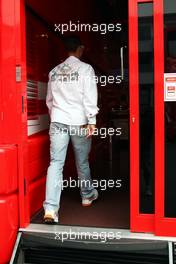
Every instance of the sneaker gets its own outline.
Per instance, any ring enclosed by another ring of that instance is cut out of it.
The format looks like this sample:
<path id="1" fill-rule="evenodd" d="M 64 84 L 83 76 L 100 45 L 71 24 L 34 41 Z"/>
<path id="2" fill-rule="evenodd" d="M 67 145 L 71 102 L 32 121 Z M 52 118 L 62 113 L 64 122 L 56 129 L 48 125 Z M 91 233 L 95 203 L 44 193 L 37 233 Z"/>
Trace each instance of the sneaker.
<path id="1" fill-rule="evenodd" d="M 49 224 L 53 224 L 58 223 L 58 217 L 57 213 L 51 210 L 50 211 L 48 210 L 45 211 L 44 219 L 44 223 Z"/>
<path id="2" fill-rule="evenodd" d="M 91 196 L 88 198 L 82 198 L 82 206 L 86 207 L 91 205 L 93 201 L 97 199 L 98 197 L 98 192 L 95 188 L 92 195 L 93 196 Z"/>

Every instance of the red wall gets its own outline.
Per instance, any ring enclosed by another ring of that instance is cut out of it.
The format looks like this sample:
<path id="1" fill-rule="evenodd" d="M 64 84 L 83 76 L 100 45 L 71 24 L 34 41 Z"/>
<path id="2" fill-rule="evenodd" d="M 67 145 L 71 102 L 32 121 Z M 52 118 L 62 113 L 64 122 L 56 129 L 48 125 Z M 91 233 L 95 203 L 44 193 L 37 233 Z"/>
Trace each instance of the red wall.
<path id="1" fill-rule="evenodd" d="M 25 158 L 25 154 L 26 116 L 25 108 L 22 114 L 22 95 L 25 106 L 24 80 L 25 76 L 24 54 L 21 49 L 22 37 L 19 32 L 22 17 L 22 9 L 20 9 L 20 1 L 8 0 L 2 0 L 0 3 L 0 81 L 0 216 L 0 263 L 7 263 L 11 255 L 19 225 L 19 196 L 22 190 L 17 189 L 21 180 L 21 176 L 24 172 L 23 162 Z M 16 65 L 20 65 L 22 68 L 22 77 L 19 83 L 16 82 Z M 18 12 L 14 12 L 17 8 Z"/>

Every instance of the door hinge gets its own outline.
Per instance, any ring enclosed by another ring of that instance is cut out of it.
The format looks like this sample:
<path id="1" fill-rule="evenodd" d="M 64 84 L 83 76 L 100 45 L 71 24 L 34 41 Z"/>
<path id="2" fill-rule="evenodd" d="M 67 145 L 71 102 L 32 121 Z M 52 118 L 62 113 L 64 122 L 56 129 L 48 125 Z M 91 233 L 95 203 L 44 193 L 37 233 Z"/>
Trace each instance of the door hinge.
<path id="1" fill-rule="evenodd" d="M 26 179 L 24 177 L 24 195 L 26 195 Z"/>
<path id="2" fill-rule="evenodd" d="M 16 67 L 16 82 L 21 82 L 21 67 L 22 66 L 18 65 Z"/>
<path id="3" fill-rule="evenodd" d="M 22 113 L 24 113 L 24 96 L 22 96 Z"/>

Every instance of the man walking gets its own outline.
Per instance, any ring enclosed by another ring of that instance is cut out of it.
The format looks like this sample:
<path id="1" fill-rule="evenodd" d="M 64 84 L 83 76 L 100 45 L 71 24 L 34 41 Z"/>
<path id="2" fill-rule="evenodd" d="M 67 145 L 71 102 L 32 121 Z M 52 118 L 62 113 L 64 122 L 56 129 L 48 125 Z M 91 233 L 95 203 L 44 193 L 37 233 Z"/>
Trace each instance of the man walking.
<path id="1" fill-rule="evenodd" d="M 50 135 L 50 163 L 47 174 L 46 189 L 46 196 L 43 205 L 45 213 L 44 216 L 44 222 L 49 224 L 58 222 L 58 211 L 59 209 L 63 175 L 62 174 L 66 156 L 68 144 L 71 137 L 73 147 L 74 151 L 82 201 L 82 206 L 89 206 L 92 202 L 98 198 L 98 191 L 92 186 L 88 157 L 91 146 L 91 137 L 95 130 L 96 116 L 98 112 L 97 101 L 97 87 L 95 79 L 95 74 L 93 69 L 90 65 L 83 62 L 80 59 L 83 53 L 84 48 L 80 40 L 77 36 L 70 36 L 65 39 L 65 46 L 68 52 L 68 57 L 65 61 L 54 68 L 49 74 L 48 88 L 46 101 L 49 111 L 51 120 L 49 133 Z"/>

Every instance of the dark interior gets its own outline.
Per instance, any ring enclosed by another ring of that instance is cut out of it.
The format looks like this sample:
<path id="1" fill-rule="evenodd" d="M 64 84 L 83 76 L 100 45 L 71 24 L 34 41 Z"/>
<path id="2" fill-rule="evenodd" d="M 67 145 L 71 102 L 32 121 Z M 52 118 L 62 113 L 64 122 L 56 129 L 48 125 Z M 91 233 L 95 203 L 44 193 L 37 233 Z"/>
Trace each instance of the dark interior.
<path id="1" fill-rule="evenodd" d="M 124 77 L 120 84 L 98 84 L 99 104 L 100 112 L 97 118 L 97 127 L 102 128 L 122 128 L 122 132 L 121 136 L 94 136 L 90 158 L 90 164 L 93 179 L 102 180 L 121 180 L 122 188 L 108 188 L 105 190 L 99 187 L 100 197 L 90 208 L 82 208 L 81 201 L 78 189 L 65 189 L 62 193 L 60 214 L 60 224 L 69 225 L 91 226 L 125 228 L 129 228 L 129 130 L 128 126 L 129 114 L 129 95 L 128 72 L 128 6 L 127 1 L 100 0 L 94 1 L 74 1 L 64 2 L 52 1 L 52 6 L 49 0 L 42 1 L 26 0 L 27 27 L 27 40 L 31 39 L 27 43 L 27 67 L 28 81 L 32 79 L 38 81 L 47 82 L 47 75 L 50 70 L 66 58 L 62 42 L 63 35 L 54 31 L 54 24 L 71 22 L 90 23 L 95 23 L 99 24 L 104 23 L 122 23 L 122 32 L 110 32 L 106 34 L 100 34 L 100 32 L 76 32 L 80 36 L 86 48 L 84 56 L 82 60 L 92 65 L 95 71 L 98 76 L 121 75 L 121 59 L 120 55 L 123 50 Z M 64 172 L 64 179 L 77 177 L 73 156 L 72 147 L 69 146 Z M 31 223 L 42 223 L 43 214 L 43 210 L 31 209 Z M 34 100 L 28 99 L 28 116 L 29 120 L 35 120 L 35 105 Z M 29 139 L 34 140 L 35 134 L 29 135 Z M 47 112 L 43 100 L 43 111 Z M 45 165 L 45 174 L 47 169 L 47 162 Z M 47 46 L 48 53 L 44 52 Z M 41 132 L 47 135 L 48 131 Z"/>
<path id="2" fill-rule="evenodd" d="M 121 135 L 107 135 L 103 134 L 93 137 L 92 150 L 90 156 L 90 162 L 92 178 L 99 181 L 120 180 L 122 187 L 106 188 L 99 186 L 100 198 L 91 208 L 81 208 L 78 189 L 68 188 L 63 191 L 61 199 L 60 224 L 87 226 L 96 226 L 129 228 L 129 205 L 130 201 L 129 188 L 130 183 L 129 158 L 129 81 L 128 58 L 128 1 L 105 0 L 87 1 L 71 1 L 61 4 L 54 0 L 51 5 L 48 0 L 42 1 L 26 0 L 27 64 L 28 94 L 29 148 L 30 152 L 29 173 L 30 211 L 32 222 L 41 223 L 43 214 L 42 205 L 44 197 L 46 173 L 49 161 L 49 150 L 48 129 L 49 121 L 45 101 L 44 88 L 46 92 L 49 71 L 67 57 L 63 45 L 63 37 L 73 33 L 68 31 L 63 34 L 57 30 L 55 25 L 71 22 L 77 24 L 121 24 L 123 29 L 119 32 L 107 32 L 79 31 L 75 33 L 80 36 L 85 47 L 85 52 L 82 60 L 92 65 L 99 79 L 98 85 L 98 104 L 100 111 L 97 117 L 97 125 L 98 129 L 121 128 Z M 140 166 L 139 171 L 140 187 L 139 198 L 139 213 L 149 214 L 154 213 L 154 192 L 155 188 L 154 183 L 154 79 L 153 26 L 153 3 L 143 3 L 138 5 L 139 75 L 139 122 L 140 126 L 139 137 Z M 64 179 L 77 179 L 74 161 L 72 148 L 70 144 L 64 169 Z M 120 76 L 120 83 L 110 83 L 100 80 L 102 76 Z M 38 101 L 37 90 L 41 97 Z"/>

